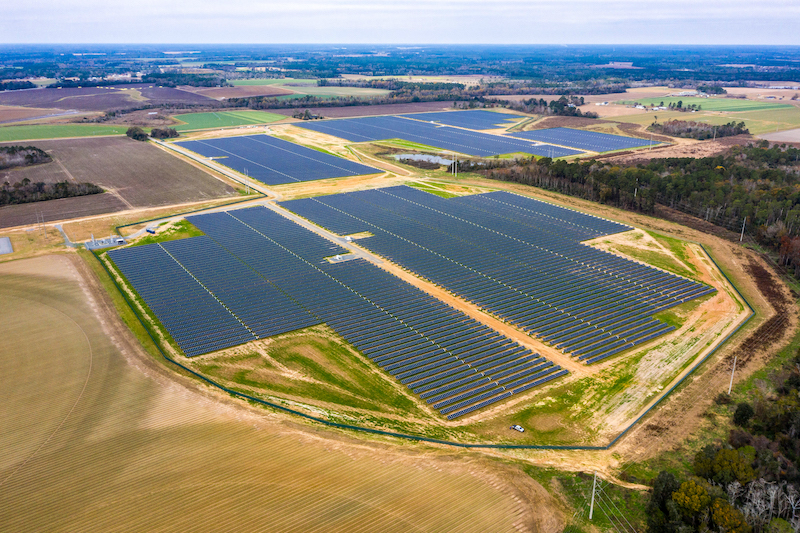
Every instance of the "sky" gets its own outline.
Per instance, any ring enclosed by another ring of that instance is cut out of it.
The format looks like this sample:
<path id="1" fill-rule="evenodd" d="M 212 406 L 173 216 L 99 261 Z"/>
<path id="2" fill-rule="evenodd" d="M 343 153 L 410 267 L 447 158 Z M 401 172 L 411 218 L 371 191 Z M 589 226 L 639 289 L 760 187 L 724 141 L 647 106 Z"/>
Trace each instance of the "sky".
<path id="1" fill-rule="evenodd" d="M 331 43 L 522 44 L 727 44 L 800 45 L 800 0 L 773 0 L 765 3 L 752 0 L 674 0 L 667 2 L 584 0 L 246 0 L 5 0 L 0 19 L 0 43 Z"/>

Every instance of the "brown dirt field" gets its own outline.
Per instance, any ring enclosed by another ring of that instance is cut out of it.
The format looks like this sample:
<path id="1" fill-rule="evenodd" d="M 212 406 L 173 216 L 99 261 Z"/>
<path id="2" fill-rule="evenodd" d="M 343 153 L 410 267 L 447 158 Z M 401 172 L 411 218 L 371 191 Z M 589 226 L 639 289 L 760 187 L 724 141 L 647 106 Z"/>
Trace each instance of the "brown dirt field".
<path id="1" fill-rule="evenodd" d="M 268 85 L 258 86 L 260 85 L 254 85 L 250 86 L 220 87 L 207 88 L 209 87 L 193 87 L 183 86 L 179 89 L 189 92 L 217 100 L 221 100 L 229 98 L 239 98 L 261 96 L 277 96 L 294 94 L 292 91 L 285 89 Z"/>
<path id="2" fill-rule="evenodd" d="M 114 117 L 101 123 L 111 125 L 116 124 L 145 126 L 150 127 L 167 127 L 178 123 L 169 116 L 176 111 L 173 110 L 161 109 L 145 109 L 122 114 L 118 114 Z M 153 116 L 149 113 L 155 113 Z"/>
<path id="3" fill-rule="evenodd" d="M 0 207 L 0 228 L 9 228 L 19 226 L 33 225 L 37 223 L 37 218 L 44 216 L 45 223 L 102 214 L 123 211 L 129 208 L 118 196 L 108 193 L 86 196 L 6 206 Z"/>
<path id="4" fill-rule="evenodd" d="M 35 108 L 16 106 L 10 106 L 0 105 L 0 123 L 13 122 L 34 119 L 43 118 L 62 113 L 64 110 L 51 108 Z"/>
<path id="5" fill-rule="evenodd" d="M 124 136 L 43 141 L 36 141 L 34 145 L 50 153 L 55 161 L 42 165 L 10 170 L 0 173 L 0 181 L 18 182 L 27 177 L 33 182 L 42 181 L 51 183 L 64 180 L 93 183 L 104 188 L 117 198 L 116 202 L 98 195 L 63 200 L 3 207 L 0 213 L 12 207 L 4 216 L 17 221 L 36 210 L 44 213 L 47 221 L 59 220 L 130 208 L 151 207 L 236 196 L 236 190 L 203 170 L 169 154 L 149 143 L 133 141 Z"/>
<path id="6" fill-rule="evenodd" d="M 404 531 L 560 531 L 565 521 L 564 507 L 517 466 L 494 461 L 479 454 L 424 446 L 397 446 L 393 441 L 366 443 L 339 432 L 302 425 L 276 414 L 256 409 L 171 371 L 145 353 L 118 317 L 113 304 L 86 263 L 71 255 L 10 262 L 0 266 L 2 303 L 16 298 L 25 305 L 51 310 L 36 317 L 53 323 L 68 322 L 85 349 L 56 353 L 32 342 L 28 351 L 3 359 L 14 366 L 15 387 L 6 388 L 5 404 L 18 414 L 0 418 L 1 437 L 8 440 L 0 469 L 0 521 L 10 530 L 109 531 L 123 524 L 137 530 L 182 530 L 198 527 L 205 530 Z M 47 364 L 60 370 L 52 376 L 60 381 L 59 394 L 42 395 L 40 385 Z M 18 339 L 35 330 L 9 317 L 6 304 L 1 328 L 11 328 Z M 30 366 L 26 354 L 40 363 Z"/>
<path id="7" fill-rule="evenodd" d="M 642 150 L 611 155 L 602 157 L 605 161 L 628 165 L 634 165 L 648 162 L 654 158 L 687 157 L 697 158 L 708 157 L 727 152 L 733 145 L 745 145 L 755 141 L 751 135 L 738 135 L 715 140 L 698 141 L 690 139 L 663 137 L 674 144 L 669 146 L 655 147 L 651 150 Z M 663 138 L 654 134 L 654 141 L 657 137 Z M 624 126 L 638 126 L 632 124 Z"/>
<path id="8" fill-rule="evenodd" d="M 385 115 L 450 110 L 450 102 L 420 102 L 416 103 L 391 104 L 368 106 L 326 107 L 316 107 L 308 108 L 311 113 L 319 115 L 326 118 L 345 118 L 365 116 Z M 270 109 L 268 111 L 289 116 L 296 112 L 296 109 Z"/>

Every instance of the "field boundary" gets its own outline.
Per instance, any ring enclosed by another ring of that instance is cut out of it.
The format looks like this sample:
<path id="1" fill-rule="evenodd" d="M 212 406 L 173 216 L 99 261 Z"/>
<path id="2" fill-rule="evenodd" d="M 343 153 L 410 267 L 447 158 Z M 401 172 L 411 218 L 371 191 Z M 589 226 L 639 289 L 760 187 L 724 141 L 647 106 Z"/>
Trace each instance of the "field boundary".
<path id="1" fill-rule="evenodd" d="M 253 402 L 287 413 L 334 428 L 421 442 L 471 449 L 505 449 L 583 451 L 605 451 L 610 449 L 638 423 L 675 390 L 707 360 L 723 346 L 755 316 L 755 311 L 747 300 L 702 244 L 696 242 L 751 311 L 747 318 L 743 321 L 700 360 L 676 383 L 605 446 L 553 445 L 526 445 L 483 443 L 465 443 L 371 428 L 335 422 L 314 416 L 231 389 L 188 367 L 165 353 L 160 344 L 153 336 L 143 321 L 139 312 L 131 302 L 104 261 L 99 258 L 97 252 L 92 253 L 104 269 L 164 359 L 174 365 L 214 387 L 235 397 Z"/>

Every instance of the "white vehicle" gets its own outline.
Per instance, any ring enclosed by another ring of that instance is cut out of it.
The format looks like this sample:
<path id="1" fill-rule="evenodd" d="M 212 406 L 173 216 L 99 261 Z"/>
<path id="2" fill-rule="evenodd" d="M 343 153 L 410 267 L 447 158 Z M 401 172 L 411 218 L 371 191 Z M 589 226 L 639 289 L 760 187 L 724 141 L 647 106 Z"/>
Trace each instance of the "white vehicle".
<path id="1" fill-rule="evenodd" d="M 509 428 L 517 431 L 521 433 L 524 433 L 525 429 L 522 426 L 518 425 L 514 424 L 516 425 L 509 426 L 511 427 Z"/>

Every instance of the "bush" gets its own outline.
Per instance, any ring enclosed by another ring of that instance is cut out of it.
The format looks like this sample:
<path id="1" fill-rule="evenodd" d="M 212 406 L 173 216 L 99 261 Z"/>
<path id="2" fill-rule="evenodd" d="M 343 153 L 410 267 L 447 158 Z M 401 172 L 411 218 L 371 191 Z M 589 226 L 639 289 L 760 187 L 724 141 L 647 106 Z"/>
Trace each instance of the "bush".
<path id="1" fill-rule="evenodd" d="M 151 137 L 155 139 L 176 138 L 180 135 L 175 128 L 153 128 L 150 134 Z"/>
<path id="2" fill-rule="evenodd" d="M 126 135 L 132 139 L 139 141 L 148 141 L 148 134 L 142 130 L 143 129 L 137 126 L 133 126 L 126 131 Z"/>
<path id="3" fill-rule="evenodd" d="M 733 422 L 738 426 L 742 427 L 746 427 L 751 419 L 754 415 L 754 409 L 749 403 L 743 402 L 738 404 L 735 412 L 733 418 Z"/>

